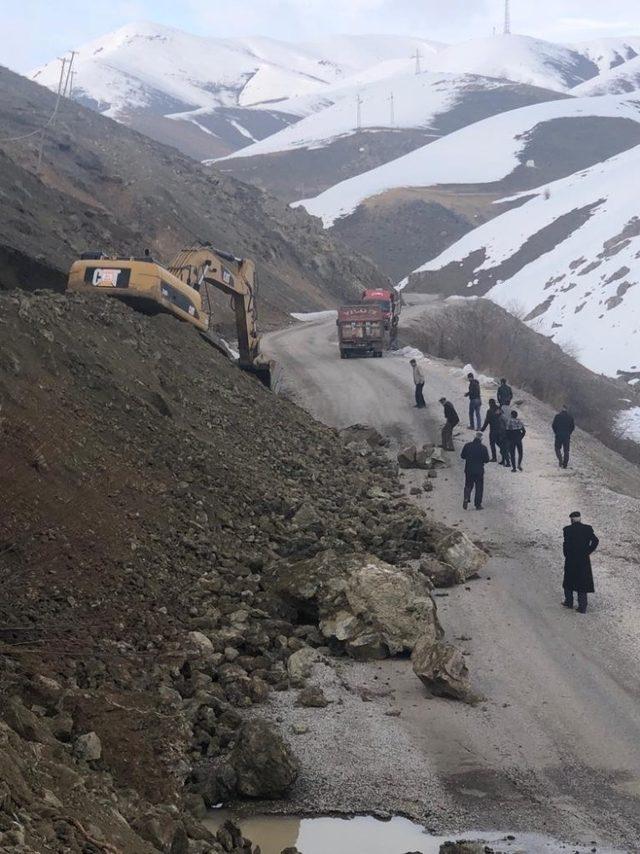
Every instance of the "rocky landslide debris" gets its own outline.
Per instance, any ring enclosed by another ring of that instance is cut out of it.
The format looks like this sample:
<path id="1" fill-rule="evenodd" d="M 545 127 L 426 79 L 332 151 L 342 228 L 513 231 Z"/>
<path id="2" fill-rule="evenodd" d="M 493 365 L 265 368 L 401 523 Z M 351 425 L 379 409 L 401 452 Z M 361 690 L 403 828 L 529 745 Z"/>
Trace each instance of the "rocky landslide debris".
<path id="1" fill-rule="evenodd" d="M 376 659 L 411 651 L 419 638 L 427 633 L 436 641 L 442 634 L 428 583 L 420 573 L 406 567 L 396 567 L 373 556 L 340 555 L 330 549 L 310 559 L 276 567 L 273 578 L 274 588 L 289 606 L 292 614 L 314 615 L 322 636 L 335 648 L 359 660 Z"/>
<path id="2" fill-rule="evenodd" d="M 397 455 L 398 466 L 403 469 L 420 469 L 430 471 L 437 471 L 438 468 L 444 468 L 449 467 L 449 462 L 446 457 L 441 448 L 431 444 L 426 444 L 419 448 L 414 445 L 412 445 L 400 450 Z"/>
<path id="3" fill-rule="evenodd" d="M 281 797 L 295 782 L 299 765 L 279 733 L 264 728 L 257 713 L 274 691 L 298 690 L 306 707 L 322 709 L 324 700 L 311 683 L 314 664 L 337 652 L 361 658 L 410 652 L 418 642 L 441 644 L 441 633 L 427 575 L 419 567 L 447 534 L 407 501 L 381 436 L 358 425 L 340 436 L 241 373 L 190 329 L 165 316 L 146 317 L 115 301 L 41 293 L 0 295 L 0 391 L 3 397 L 0 427 L 0 582 L 0 849 L 18 845 L 19 851 L 63 850 L 69 854 L 179 852 L 251 852 L 251 845 L 228 827 L 213 837 L 199 822 L 207 808 L 235 797 Z"/>

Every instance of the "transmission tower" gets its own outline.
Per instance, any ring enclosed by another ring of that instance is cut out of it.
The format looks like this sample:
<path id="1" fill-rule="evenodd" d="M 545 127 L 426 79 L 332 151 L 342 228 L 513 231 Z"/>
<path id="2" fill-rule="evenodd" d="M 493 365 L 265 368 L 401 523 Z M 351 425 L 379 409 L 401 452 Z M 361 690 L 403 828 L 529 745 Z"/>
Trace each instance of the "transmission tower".
<path id="1" fill-rule="evenodd" d="M 388 99 L 390 106 L 390 126 L 393 127 L 395 126 L 395 101 L 393 91 Z"/>
<path id="2" fill-rule="evenodd" d="M 357 130 L 360 130 L 362 126 L 362 113 L 361 109 L 363 101 L 359 93 L 356 98 L 357 112 Z"/>
<path id="3" fill-rule="evenodd" d="M 504 28 L 504 35 L 511 35 L 511 17 L 510 0 L 505 0 L 505 5 Z"/>
<path id="4" fill-rule="evenodd" d="M 412 57 L 412 59 L 415 59 L 415 74 L 417 75 L 421 74 L 421 61 L 422 55 L 419 48 L 416 48 L 416 52 Z"/>

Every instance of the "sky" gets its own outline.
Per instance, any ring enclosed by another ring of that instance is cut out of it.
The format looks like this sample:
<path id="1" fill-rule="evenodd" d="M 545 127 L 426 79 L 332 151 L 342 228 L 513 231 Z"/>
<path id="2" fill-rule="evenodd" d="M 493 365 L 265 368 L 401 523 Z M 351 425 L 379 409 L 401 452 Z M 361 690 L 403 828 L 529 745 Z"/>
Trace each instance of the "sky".
<path id="1" fill-rule="evenodd" d="M 294 41 L 311 40 L 336 33 L 379 33 L 406 34 L 450 42 L 488 35 L 502 23 L 504 0 L 56 0 L 23 0 L 19 2 L 0 0 L 3 37 L 0 44 L 0 63 L 24 73 L 72 48 L 135 20 L 151 20 L 199 34 L 225 37 L 260 35 Z M 511 0 L 513 31 L 555 41 L 578 41 L 606 36 L 640 34 L 640 0 Z"/>

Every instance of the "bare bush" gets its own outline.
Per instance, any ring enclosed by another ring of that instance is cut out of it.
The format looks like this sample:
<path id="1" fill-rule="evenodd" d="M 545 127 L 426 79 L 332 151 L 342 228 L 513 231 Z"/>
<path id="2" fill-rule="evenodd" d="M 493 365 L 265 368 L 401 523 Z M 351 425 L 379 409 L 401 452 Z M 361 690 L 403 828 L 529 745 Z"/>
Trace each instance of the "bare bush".
<path id="1" fill-rule="evenodd" d="M 640 446 L 621 434 L 615 418 L 620 409 L 621 398 L 635 398 L 635 405 L 640 405 L 640 395 L 625 383 L 591 372 L 551 339 L 533 330 L 510 312 L 485 299 L 433 305 L 422 317 L 420 327 L 412 327 L 409 343 L 438 357 L 474 364 L 480 370 L 498 377 L 507 377 L 509 381 L 546 403 L 558 409 L 565 404 L 570 407 L 579 426 L 591 433 L 606 445 L 621 453 L 634 462 L 640 463 Z M 574 342 L 564 341 L 564 345 L 577 355 L 578 349 Z"/>

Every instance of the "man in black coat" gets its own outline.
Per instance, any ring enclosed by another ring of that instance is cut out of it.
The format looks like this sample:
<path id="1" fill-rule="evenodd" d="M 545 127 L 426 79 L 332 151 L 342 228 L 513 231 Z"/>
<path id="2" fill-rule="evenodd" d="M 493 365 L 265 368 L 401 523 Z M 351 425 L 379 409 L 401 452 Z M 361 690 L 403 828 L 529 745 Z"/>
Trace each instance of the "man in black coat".
<path id="1" fill-rule="evenodd" d="M 473 441 L 465 444 L 460 457 L 465 461 L 465 479 L 463 509 L 467 509 L 471 499 L 471 493 L 475 490 L 474 504 L 477 510 L 481 510 L 484 490 L 484 476 L 485 464 L 490 462 L 488 450 L 482 443 L 483 434 L 479 431 Z"/>
<path id="2" fill-rule="evenodd" d="M 555 451 L 560 467 L 566 469 L 569 462 L 571 436 L 575 429 L 575 422 L 573 417 L 568 410 L 567 406 L 563 406 L 562 410 L 554 418 L 552 424 L 552 428 L 555 435 Z"/>
<path id="3" fill-rule="evenodd" d="M 453 429 L 459 424 L 460 420 L 453 404 L 444 397 L 439 400 L 444 410 L 445 424 L 442 428 L 441 434 L 442 440 L 442 448 L 447 451 L 454 451 L 453 436 Z"/>
<path id="4" fill-rule="evenodd" d="M 586 613 L 587 607 L 588 593 L 594 593 L 594 584 L 590 556 L 598 547 L 599 541 L 592 527 L 581 522 L 581 514 L 573 511 L 570 515 L 571 524 L 563 529 L 564 538 L 563 549 L 565 561 L 563 586 L 565 597 L 563 605 L 568 608 L 573 608 L 574 592 L 577 592 L 578 604 L 577 611 L 582 614 Z"/>

